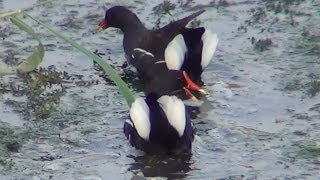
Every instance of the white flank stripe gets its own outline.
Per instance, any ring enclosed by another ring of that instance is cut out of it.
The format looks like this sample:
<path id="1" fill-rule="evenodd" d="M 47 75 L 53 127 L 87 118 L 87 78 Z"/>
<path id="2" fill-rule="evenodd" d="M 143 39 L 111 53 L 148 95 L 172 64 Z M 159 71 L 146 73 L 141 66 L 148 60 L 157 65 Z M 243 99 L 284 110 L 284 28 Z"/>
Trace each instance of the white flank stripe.
<path id="1" fill-rule="evenodd" d="M 139 48 L 135 48 L 134 51 L 138 51 L 147 55 L 154 57 L 155 56 L 151 53 L 143 49 Z"/>
<path id="2" fill-rule="evenodd" d="M 169 43 L 165 50 L 164 55 L 167 67 L 171 70 L 179 70 L 181 67 L 184 61 L 185 53 L 187 52 L 187 48 L 183 37 L 181 34 L 179 34 Z"/>
<path id="3" fill-rule="evenodd" d="M 156 101 L 158 101 L 161 107 L 165 113 L 169 122 L 171 126 L 175 128 L 178 133 L 180 137 L 184 134 L 185 127 L 186 125 L 185 106 L 183 102 L 175 96 L 168 96 L 166 95 L 161 97 Z"/>
<path id="4" fill-rule="evenodd" d="M 201 39 L 202 39 L 203 44 L 202 51 L 202 56 L 201 65 L 202 69 L 205 69 L 207 67 L 211 60 L 213 55 L 216 50 L 216 49 L 218 42 L 219 41 L 216 33 L 213 33 L 209 30 L 205 30 L 204 34 L 203 34 Z"/>
<path id="5" fill-rule="evenodd" d="M 149 111 L 150 111 L 148 106 L 144 100 L 143 98 L 139 97 L 133 102 L 131 107 L 130 110 L 130 116 L 135 127 L 140 137 L 146 140 L 149 140 L 149 136 L 151 128 L 151 126 L 149 116 Z"/>
<path id="6" fill-rule="evenodd" d="M 158 61 L 153 64 L 167 63 L 165 61 Z"/>
<path id="7" fill-rule="evenodd" d="M 146 52 L 146 56 L 147 55 L 154 57 L 154 55 L 152 53 L 148 52 Z"/>
<path id="8" fill-rule="evenodd" d="M 135 48 L 134 51 L 139 51 L 144 53 L 147 52 L 143 49 L 139 48 Z"/>

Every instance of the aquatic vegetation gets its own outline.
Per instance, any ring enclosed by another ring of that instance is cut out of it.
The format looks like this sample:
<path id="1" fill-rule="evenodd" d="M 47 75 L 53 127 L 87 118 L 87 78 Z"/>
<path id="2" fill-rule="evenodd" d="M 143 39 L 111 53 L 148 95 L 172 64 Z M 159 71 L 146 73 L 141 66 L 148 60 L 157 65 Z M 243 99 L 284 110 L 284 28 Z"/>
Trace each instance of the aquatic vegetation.
<path id="1" fill-rule="evenodd" d="M 30 35 L 35 39 L 37 40 L 39 44 L 35 51 L 25 60 L 21 62 L 21 63 L 14 67 L 0 68 L 0 76 L 7 75 L 7 74 L 24 73 L 30 72 L 33 70 L 41 63 L 44 56 L 44 48 L 40 40 L 32 28 L 26 24 L 22 21 L 17 18 L 12 16 L 13 17 L 10 17 L 11 22 L 21 29 L 22 30 L 26 32 Z"/>
<path id="2" fill-rule="evenodd" d="M 256 41 L 254 37 L 253 36 L 251 40 L 252 44 L 256 47 L 254 48 L 262 52 L 263 51 L 267 50 L 271 47 L 269 46 L 272 46 L 272 40 L 269 38 L 264 39 L 260 39 Z"/>
<path id="3" fill-rule="evenodd" d="M 28 14 L 24 12 L 25 13 L 23 14 L 32 19 L 40 24 L 51 32 L 56 36 L 60 38 L 88 56 L 88 57 L 92 58 L 95 62 L 99 64 L 110 78 L 117 86 L 119 90 L 126 100 L 129 106 L 131 106 L 131 104 L 134 100 L 135 99 L 133 94 L 126 84 L 111 66 L 94 53 L 88 50 L 76 42 L 72 40 L 63 34 L 56 31 L 46 24 L 36 19 Z"/>
<path id="4" fill-rule="evenodd" d="M 278 13 L 284 12 L 285 13 L 291 13 L 291 7 L 293 6 L 297 6 L 301 4 L 301 3 L 307 1 L 305 0 L 265 0 L 263 1 L 267 4 L 266 5 L 267 10 L 272 11 L 277 14 Z"/>
<path id="5" fill-rule="evenodd" d="M 159 15 L 162 14 L 170 14 L 170 11 L 175 9 L 176 7 L 176 5 L 167 0 L 164 0 L 163 3 L 161 3 L 157 5 L 154 7 L 153 7 L 152 11 L 153 9 L 154 13 Z"/>
<path id="6" fill-rule="evenodd" d="M 61 143 L 76 146 L 83 145 L 79 137 L 85 136 L 95 131 L 88 129 L 83 131 L 83 135 L 79 135 L 75 138 L 63 136 L 60 137 L 60 130 L 72 123 L 63 119 L 56 120 L 61 122 L 52 122 L 53 120 L 48 117 L 58 110 L 59 111 L 60 99 L 66 92 L 66 88 L 73 86 L 89 86 L 98 83 L 96 79 L 89 81 L 81 80 L 82 76 L 59 71 L 53 66 L 49 66 L 46 68 L 37 68 L 40 58 L 42 61 L 44 51 L 42 43 L 37 50 L 29 57 L 30 61 L 18 64 L 16 67 L 3 68 L 3 72 L 6 72 L 6 68 L 13 71 L 9 74 L 16 74 L 15 81 L 3 82 L 0 88 L 2 93 L 10 93 L 16 96 L 23 96 L 27 97 L 24 101 L 20 101 L 7 99 L 4 104 L 10 107 L 15 111 L 22 114 L 25 120 L 29 120 L 29 124 L 38 123 L 36 130 L 44 131 L 46 132 L 34 132 L 27 128 L 20 134 L 18 128 L 17 128 L 7 133 L 0 136 L 2 141 L 0 147 L 3 153 L 8 152 L 19 152 L 20 148 L 29 140 L 30 134 L 34 134 L 31 136 L 41 136 L 42 138 L 46 138 L 48 134 L 56 134 L 56 139 Z M 123 89 L 127 90 L 128 103 L 134 98 L 132 94 L 125 84 L 115 72 L 114 73 L 106 72 L 113 80 L 118 78 L 118 85 L 122 86 Z M 0 162 L 2 171 L 5 167 L 9 169 L 17 163 L 13 161 L 9 161 L 9 158 L 1 158 L 5 155 L 1 154 Z M 31 35 L 36 37 L 34 31 L 26 24 L 17 19 L 15 19 L 19 27 L 19 25 Z M 85 49 L 75 42 L 70 40 L 76 47 L 84 51 L 95 59 L 97 56 Z M 103 69 L 114 70 L 109 66 L 102 63 L 100 63 Z M 0 127 L 0 131 L 7 131 L 8 129 Z M 98 63 L 103 60 L 98 59 Z M 59 131 L 55 129 L 60 127 Z M 23 133 L 29 133 L 27 135 L 22 134 Z"/>
<path id="7" fill-rule="evenodd" d="M 246 20 L 238 26 L 238 31 L 242 32 L 247 33 L 249 29 L 258 28 L 260 29 L 259 36 L 268 36 L 268 34 L 272 34 L 281 31 L 278 27 L 279 24 L 285 23 L 291 26 L 299 26 L 299 22 L 295 19 L 304 16 L 309 17 L 313 16 L 309 13 L 303 13 L 298 9 L 304 7 L 305 0 L 270 0 L 272 1 L 266 0 L 261 3 L 258 7 L 250 9 L 249 14 L 250 14 L 250 18 Z M 268 50 L 268 48 L 260 48 L 269 43 L 273 40 L 270 38 L 260 38 L 261 41 L 257 44 L 253 42 L 254 47 L 259 49 L 262 51 Z M 302 35 L 309 37 L 310 31 L 308 27 Z M 255 37 L 250 38 L 252 39 L 260 39 Z M 264 41 L 268 39 L 268 41 Z M 258 42 L 258 40 L 254 42 Z"/>
<path id="8" fill-rule="evenodd" d="M 161 20 L 166 14 L 170 14 L 169 15 L 172 16 L 170 13 L 170 10 L 174 10 L 176 7 L 176 5 L 175 4 L 170 2 L 171 1 L 164 0 L 166 1 L 162 1 L 164 2 L 157 5 L 152 8 L 153 13 L 157 15 L 158 17 L 156 21 L 155 20 L 155 24 L 154 29 L 160 28 Z"/>
<path id="9" fill-rule="evenodd" d="M 304 154 L 310 157 L 318 157 L 320 154 L 320 147 L 316 145 L 308 145 L 310 146 L 306 146 L 305 149 L 301 151 L 301 154 Z"/>
<path id="10" fill-rule="evenodd" d="M 2 122 L 0 124 L 0 150 L 7 153 L 8 156 L 10 152 L 18 152 L 22 145 L 22 140 L 23 142 L 24 138 L 28 138 L 28 136 L 25 131 L 19 128 L 15 129 L 14 129 L 7 124 Z"/>
<path id="11" fill-rule="evenodd" d="M 21 29 L 25 31 L 34 38 L 39 41 L 39 45 L 37 49 L 27 60 L 16 67 L 12 67 L 0 69 L 0 74 L 11 74 L 16 72 L 16 71 L 20 73 L 29 72 L 36 68 L 39 63 L 41 62 L 44 55 L 44 50 L 43 46 L 38 37 L 32 28 L 19 19 L 11 15 L 14 15 L 23 12 L 21 9 L 16 11 L 2 14 L 1 17 L 10 16 L 11 21 Z M 134 97 L 132 93 L 129 89 L 126 84 L 114 70 L 111 66 L 106 63 L 98 56 L 94 53 L 86 49 L 74 41 L 68 38 L 64 35 L 55 31 L 47 25 L 29 15 L 24 12 L 24 16 L 25 15 L 39 23 L 50 31 L 57 36 L 69 43 L 74 47 L 81 51 L 94 60 L 100 65 L 119 88 L 120 92 L 123 94 L 127 101 L 129 106 L 130 106 L 134 99 Z M 36 112 L 42 113 L 54 107 L 54 105 L 40 106 L 36 110 Z M 39 87 L 39 85 L 34 82 L 46 82 L 44 81 L 40 81 L 29 78 L 28 83 L 29 87 Z M 34 93 L 39 95 L 40 93 Z M 41 103 L 43 99 L 39 101 Z M 39 92 L 38 90 L 34 92 Z"/>
<path id="12" fill-rule="evenodd" d="M 267 16 L 267 14 L 266 10 L 262 7 L 259 7 L 255 9 L 252 8 L 249 13 L 251 14 L 251 18 L 247 20 L 245 20 L 243 24 L 242 24 L 238 27 L 238 31 L 247 32 L 247 28 L 256 24 L 264 22 Z"/>
<path id="13" fill-rule="evenodd" d="M 189 27 L 192 28 L 196 28 L 200 26 L 201 24 L 201 20 L 195 19 L 191 21 Z"/>
<path id="14" fill-rule="evenodd" d="M 285 85 L 284 90 L 291 91 L 293 91 L 301 89 L 303 86 L 302 82 L 301 81 L 297 79 L 292 79 L 294 80 L 288 80 Z"/>
<path id="15" fill-rule="evenodd" d="M 62 95 L 64 90 L 61 85 L 62 80 L 59 73 L 53 70 L 46 70 L 43 68 L 41 68 L 37 71 L 35 70 L 40 63 L 41 63 L 44 56 L 44 48 L 40 40 L 34 30 L 29 26 L 19 19 L 15 17 L 10 17 L 11 22 L 22 30 L 26 32 L 39 42 L 39 44 L 35 51 L 25 60 L 20 63 L 14 67 L 1 68 L 0 73 L 3 75 L 8 74 L 12 74 L 16 73 L 23 80 L 23 85 L 18 85 L 16 86 L 12 84 L 9 85 L 5 84 L 1 84 L 2 91 L 7 92 L 12 92 L 16 95 L 26 95 L 29 102 L 26 106 L 24 111 L 26 114 L 30 114 L 28 111 L 30 108 L 37 118 L 44 118 L 48 116 L 52 111 L 56 110 L 59 103 L 59 99 Z M 45 92 L 49 89 L 55 84 L 59 84 L 60 88 L 55 89 L 50 92 Z M 17 143 L 12 143 L 9 147 L 12 149 L 18 149 L 14 147 L 18 147 Z"/>
<path id="16" fill-rule="evenodd" d="M 57 110 L 60 101 L 60 97 L 64 94 L 65 90 L 64 86 L 62 84 L 62 77 L 61 79 L 62 74 L 57 72 L 53 70 L 48 70 L 41 68 L 39 72 L 29 73 L 21 76 L 26 84 L 26 89 L 27 93 L 26 94 L 29 101 L 28 106 L 30 107 L 27 109 L 32 109 L 36 116 L 40 118 L 45 118 L 49 116 L 51 112 Z"/>
<path id="17" fill-rule="evenodd" d="M 313 96 L 317 95 L 318 92 L 320 92 L 320 80 L 312 80 L 311 82 L 307 84 L 307 94 L 311 96 L 311 97 L 315 97 Z"/>
<path id="18" fill-rule="evenodd" d="M 26 96 L 27 98 L 26 103 L 16 103 L 12 101 L 7 101 L 7 104 L 11 106 L 19 112 L 21 112 L 27 119 L 33 114 L 37 118 L 45 118 L 49 116 L 51 112 L 56 111 L 60 101 L 60 97 L 64 94 L 65 88 L 62 83 L 63 74 L 54 70 L 49 70 L 45 68 L 40 68 L 39 70 L 35 70 L 32 72 L 24 74 L 20 74 L 17 76 L 21 79 L 19 81 L 11 83 L 2 83 L 0 87 L 2 93 L 11 93 L 15 96 Z"/>

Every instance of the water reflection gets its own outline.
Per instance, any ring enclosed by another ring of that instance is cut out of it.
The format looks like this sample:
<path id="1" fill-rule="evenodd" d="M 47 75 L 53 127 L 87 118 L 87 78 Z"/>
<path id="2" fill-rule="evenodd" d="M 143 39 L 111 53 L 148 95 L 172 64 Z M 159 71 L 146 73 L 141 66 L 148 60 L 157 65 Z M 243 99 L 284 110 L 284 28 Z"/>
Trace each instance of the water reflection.
<path id="1" fill-rule="evenodd" d="M 132 157 L 135 161 L 135 162 L 131 164 L 129 169 L 127 170 L 134 171 L 141 171 L 145 177 L 165 177 L 169 179 L 173 179 L 182 178 L 186 177 L 188 173 L 191 170 L 190 165 L 193 163 L 190 160 L 192 155 L 154 155 L 152 156 L 146 155 L 144 156 Z"/>

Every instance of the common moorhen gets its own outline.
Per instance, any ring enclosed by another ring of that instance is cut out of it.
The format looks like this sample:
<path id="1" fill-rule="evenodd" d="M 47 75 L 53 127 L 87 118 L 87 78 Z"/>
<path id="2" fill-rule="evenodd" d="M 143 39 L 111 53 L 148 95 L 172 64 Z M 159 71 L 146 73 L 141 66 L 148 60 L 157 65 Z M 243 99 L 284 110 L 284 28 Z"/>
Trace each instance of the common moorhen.
<path id="1" fill-rule="evenodd" d="M 109 27 L 119 28 L 124 32 L 123 47 L 129 62 L 131 62 L 134 49 L 139 48 L 150 53 L 156 60 L 165 62 L 165 64 L 169 70 L 181 70 L 186 72 L 186 74 L 190 76 L 191 82 L 197 82 L 199 85 L 201 81 L 201 74 L 204 69 L 209 63 L 216 49 L 218 39 L 216 34 L 202 27 L 193 29 L 185 27 L 190 21 L 204 12 L 204 10 L 201 10 L 179 20 L 174 21 L 159 29 L 150 30 L 146 28 L 135 14 L 123 6 L 114 6 L 106 11 L 105 18 L 99 22 L 100 29 L 105 29 Z M 137 69 L 141 69 L 146 66 L 140 63 L 141 67 L 135 66 Z M 156 72 L 159 70 L 150 68 L 152 71 Z M 157 68 L 161 66 L 153 66 Z"/>
<path id="2" fill-rule="evenodd" d="M 206 92 L 193 82 L 185 71 L 177 70 L 172 70 L 168 69 L 165 61 L 161 61 L 152 54 L 151 53 L 139 48 L 136 48 L 131 55 L 131 64 L 136 67 L 141 79 L 144 81 L 146 94 L 153 92 L 161 96 L 164 95 L 176 95 L 184 90 L 187 97 L 196 101 L 196 97 L 192 93 L 192 91 L 196 91 L 202 93 Z"/>
<path id="3" fill-rule="evenodd" d="M 166 95 L 160 97 L 154 93 L 150 93 L 145 100 L 140 97 L 133 102 L 130 111 L 130 115 L 129 119 L 125 121 L 124 128 L 124 133 L 132 146 L 149 154 L 161 153 L 172 154 L 185 153 L 190 154 L 194 137 L 194 130 L 184 104 L 182 101 L 175 96 L 170 96 Z"/>

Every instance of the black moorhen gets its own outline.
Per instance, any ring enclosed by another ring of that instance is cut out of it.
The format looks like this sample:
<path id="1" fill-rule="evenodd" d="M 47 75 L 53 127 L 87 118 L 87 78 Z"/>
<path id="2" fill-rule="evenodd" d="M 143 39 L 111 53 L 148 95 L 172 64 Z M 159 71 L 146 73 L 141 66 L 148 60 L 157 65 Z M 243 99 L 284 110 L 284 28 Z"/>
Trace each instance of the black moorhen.
<path id="1" fill-rule="evenodd" d="M 109 27 L 120 28 L 124 34 L 123 45 L 124 50 L 127 56 L 136 48 L 146 49 L 145 50 L 162 59 L 164 58 L 164 51 L 170 41 L 172 41 L 174 37 L 181 33 L 181 32 L 190 21 L 196 17 L 204 12 L 204 10 L 199 11 L 177 21 L 172 22 L 169 24 L 159 29 L 152 30 L 148 30 L 134 13 L 125 7 L 121 6 L 114 6 L 106 11 L 105 18 L 100 21 L 99 25 L 101 29 L 105 29 Z"/>
<path id="2" fill-rule="evenodd" d="M 130 119 L 126 120 L 124 126 L 124 133 L 132 146 L 149 154 L 161 154 L 165 153 L 170 154 L 179 154 L 183 153 L 190 154 L 192 147 L 192 142 L 194 138 L 194 130 L 189 117 L 186 111 L 186 108 L 183 102 L 175 96 L 169 96 L 167 95 L 159 97 L 154 93 L 150 93 L 145 100 L 140 97 L 134 101 L 130 109 Z"/>
<path id="3" fill-rule="evenodd" d="M 179 92 L 184 90 L 187 97 L 196 101 L 196 97 L 190 91 L 196 91 L 204 93 L 204 90 L 194 83 L 191 80 L 185 71 L 177 70 L 169 70 L 166 65 L 165 61 L 161 61 L 155 57 L 151 53 L 139 48 L 136 48 L 131 55 L 131 64 L 136 67 L 140 77 L 144 82 L 145 86 L 145 90 L 146 94 L 153 92 L 157 93 L 160 96 L 165 95 L 176 94 Z"/>
<path id="4" fill-rule="evenodd" d="M 203 27 L 191 29 L 185 27 L 190 21 L 204 12 L 204 10 L 199 11 L 179 20 L 173 22 L 159 29 L 151 30 L 147 29 L 133 12 L 122 6 L 114 6 L 106 11 L 105 18 L 99 22 L 100 29 L 105 29 L 109 27 L 119 28 L 124 32 L 123 47 L 130 63 L 132 59 L 131 59 L 130 55 L 135 48 L 139 48 L 149 52 L 159 60 L 165 60 L 168 69 L 175 70 L 184 70 L 190 77 L 192 81 L 201 82 L 201 74 L 203 70 L 209 63 L 215 51 L 218 41 L 217 35 L 209 30 L 205 30 Z"/>

